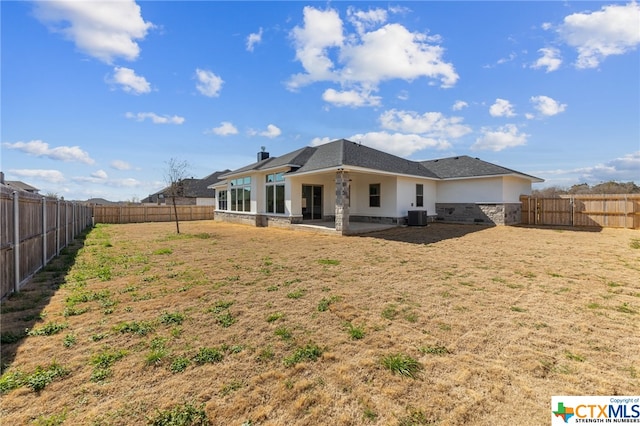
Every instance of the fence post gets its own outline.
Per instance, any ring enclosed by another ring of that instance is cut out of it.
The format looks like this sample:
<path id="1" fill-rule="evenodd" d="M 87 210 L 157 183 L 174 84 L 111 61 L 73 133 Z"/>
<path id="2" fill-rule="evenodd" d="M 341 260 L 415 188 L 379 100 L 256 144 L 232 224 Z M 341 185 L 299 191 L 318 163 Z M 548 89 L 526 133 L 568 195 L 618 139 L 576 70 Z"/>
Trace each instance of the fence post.
<path id="1" fill-rule="evenodd" d="M 18 192 L 15 191 L 12 193 L 13 197 L 14 223 L 14 267 L 14 292 L 19 292 L 20 276 L 20 241 L 19 198 Z"/>
<path id="2" fill-rule="evenodd" d="M 43 222 L 42 229 L 42 261 L 43 269 L 47 262 L 47 224 L 46 197 L 42 197 L 42 224 Z"/>
<path id="3" fill-rule="evenodd" d="M 56 206 L 56 255 L 57 257 L 60 253 L 60 224 L 61 220 L 60 215 L 61 217 L 60 206 L 60 199 L 57 199 Z"/>

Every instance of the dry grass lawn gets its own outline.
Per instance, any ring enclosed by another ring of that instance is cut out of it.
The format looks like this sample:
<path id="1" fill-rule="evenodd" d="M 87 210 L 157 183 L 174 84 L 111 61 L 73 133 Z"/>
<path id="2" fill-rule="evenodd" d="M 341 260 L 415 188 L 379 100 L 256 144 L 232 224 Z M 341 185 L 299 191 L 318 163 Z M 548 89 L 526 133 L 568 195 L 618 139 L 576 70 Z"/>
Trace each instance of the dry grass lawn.
<path id="1" fill-rule="evenodd" d="M 180 236 L 171 223 L 98 226 L 88 233 L 80 250 L 65 252 L 20 293 L 2 303 L 2 399 L 0 417 L 1 424 L 175 424 L 178 413 L 219 425 L 549 425 L 552 395 L 639 395 L 640 379 L 640 232 L 620 229 L 581 231 L 519 227 L 493 227 L 435 224 L 425 228 L 401 228 L 355 237 L 348 237 L 200 221 L 182 223 Z"/>

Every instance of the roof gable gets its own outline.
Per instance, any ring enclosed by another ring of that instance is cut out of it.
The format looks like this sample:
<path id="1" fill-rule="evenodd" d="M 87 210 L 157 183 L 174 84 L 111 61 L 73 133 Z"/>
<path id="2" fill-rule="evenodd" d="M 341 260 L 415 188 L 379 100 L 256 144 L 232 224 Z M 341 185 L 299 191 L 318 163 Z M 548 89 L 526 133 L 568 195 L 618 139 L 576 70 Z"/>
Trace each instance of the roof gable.
<path id="1" fill-rule="evenodd" d="M 303 167 L 296 172 L 300 173 L 336 167 L 346 167 L 351 166 L 393 173 L 426 177 L 437 178 L 435 174 L 423 167 L 420 163 L 402 158 L 367 146 L 342 139 L 318 146 L 317 145 L 316 150 Z"/>

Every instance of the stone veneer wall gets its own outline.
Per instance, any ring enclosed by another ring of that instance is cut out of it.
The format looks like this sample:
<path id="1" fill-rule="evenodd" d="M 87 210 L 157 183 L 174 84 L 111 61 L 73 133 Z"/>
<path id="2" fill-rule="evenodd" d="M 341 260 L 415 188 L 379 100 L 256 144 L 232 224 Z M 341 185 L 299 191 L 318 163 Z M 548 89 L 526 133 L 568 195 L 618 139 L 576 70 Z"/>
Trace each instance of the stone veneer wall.
<path id="1" fill-rule="evenodd" d="M 467 223 L 505 225 L 512 225 L 521 223 L 521 203 L 436 203 L 436 220 L 444 222 Z"/>
<path id="2" fill-rule="evenodd" d="M 260 227 L 266 227 L 270 226 L 279 227 L 287 227 L 293 224 L 302 223 L 302 216 L 294 216 L 288 217 L 282 216 L 237 212 L 215 211 L 214 214 L 214 220 L 224 222 L 245 224 Z"/>
<path id="3" fill-rule="evenodd" d="M 360 215 L 356 216 L 350 216 L 351 222 L 372 223 L 386 224 L 393 225 L 406 225 L 408 221 L 407 217 L 389 217 L 369 216 L 365 216 Z"/>

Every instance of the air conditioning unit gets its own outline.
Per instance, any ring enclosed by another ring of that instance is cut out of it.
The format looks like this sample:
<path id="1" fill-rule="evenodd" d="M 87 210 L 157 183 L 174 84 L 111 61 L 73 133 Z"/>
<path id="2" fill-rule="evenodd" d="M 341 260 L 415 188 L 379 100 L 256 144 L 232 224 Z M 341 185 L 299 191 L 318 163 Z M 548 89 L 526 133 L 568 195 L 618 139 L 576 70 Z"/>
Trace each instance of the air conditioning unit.
<path id="1" fill-rule="evenodd" d="M 427 210 L 409 210 L 408 213 L 408 226 L 427 226 Z"/>

